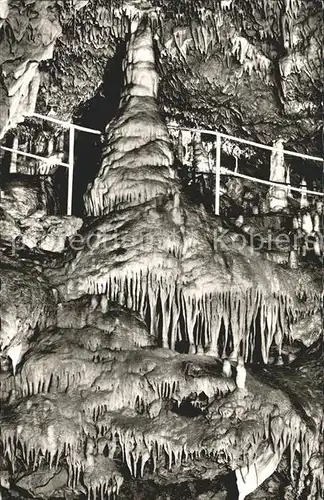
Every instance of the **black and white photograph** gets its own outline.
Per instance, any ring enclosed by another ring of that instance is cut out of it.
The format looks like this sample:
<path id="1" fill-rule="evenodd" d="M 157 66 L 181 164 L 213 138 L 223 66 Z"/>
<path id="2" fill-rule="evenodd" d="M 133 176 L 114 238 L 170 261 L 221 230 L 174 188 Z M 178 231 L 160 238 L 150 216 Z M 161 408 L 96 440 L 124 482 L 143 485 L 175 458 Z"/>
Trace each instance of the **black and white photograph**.
<path id="1" fill-rule="evenodd" d="M 324 262 L 323 63 L 324 5 L 323 0 L 0 0 L 0 500 L 324 500 Z"/>

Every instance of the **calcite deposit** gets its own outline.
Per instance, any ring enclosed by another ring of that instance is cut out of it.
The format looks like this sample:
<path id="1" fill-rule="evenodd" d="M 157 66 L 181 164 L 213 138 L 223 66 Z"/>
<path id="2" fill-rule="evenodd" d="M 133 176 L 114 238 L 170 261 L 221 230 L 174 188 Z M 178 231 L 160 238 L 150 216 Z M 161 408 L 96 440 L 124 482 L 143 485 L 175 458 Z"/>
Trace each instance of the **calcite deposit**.
<path id="1" fill-rule="evenodd" d="M 141 26 L 137 29 L 137 22 L 135 18 L 131 23 L 131 36 L 128 43 L 127 56 L 124 63 L 124 93 L 122 97 L 117 117 L 106 128 L 106 143 L 104 148 L 100 171 L 85 197 L 86 210 L 88 215 L 99 215 L 110 212 L 117 208 L 140 204 L 163 195 L 172 194 L 175 190 L 176 184 L 172 182 L 175 173 L 172 167 L 173 159 L 167 128 L 160 118 L 156 102 L 158 86 L 158 77 L 155 67 L 152 36 L 149 26 Z"/>
<path id="2" fill-rule="evenodd" d="M 149 319 L 151 333 L 161 336 L 162 345 L 174 348 L 177 343 L 184 343 L 192 353 L 202 348 L 214 355 L 241 354 L 247 359 L 252 359 L 256 342 L 260 346 L 263 361 L 267 361 L 272 342 L 277 338 L 279 343 L 290 337 L 291 325 L 305 309 L 312 314 L 319 306 L 321 285 L 314 274 L 303 269 L 296 271 L 274 265 L 251 250 L 244 239 L 224 230 L 220 221 L 215 221 L 202 210 L 194 208 L 180 192 L 180 184 L 172 172 L 170 141 L 160 121 L 156 99 L 156 77 L 146 78 L 144 87 L 138 83 L 138 67 L 146 76 L 148 70 L 155 75 L 149 24 L 137 26 L 133 23 L 125 69 L 126 73 L 124 91 L 117 117 L 107 127 L 106 145 L 103 152 L 102 165 L 86 196 L 87 211 L 93 215 L 108 214 L 90 224 L 83 233 L 83 246 L 63 268 L 48 272 L 51 282 L 65 299 L 74 299 L 83 294 L 103 294 Z M 164 149 L 170 154 L 166 165 L 160 154 L 160 143 L 155 142 L 156 136 L 161 129 L 164 135 Z M 147 176 L 147 162 L 155 165 L 155 180 Z M 142 103 L 141 112 L 133 112 L 133 104 L 139 98 Z M 153 158 L 147 155 L 147 146 L 155 151 Z M 134 182 L 130 184 L 128 172 L 133 172 Z M 225 249 L 231 246 L 231 255 Z M 305 294 L 307 303 L 302 299 Z"/>
<path id="3" fill-rule="evenodd" d="M 212 460 L 216 472 L 218 467 L 236 471 L 244 477 L 255 466 L 266 479 L 269 454 L 266 450 L 268 442 L 279 458 L 289 446 L 292 466 L 294 454 L 301 455 L 303 466 L 298 475 L 301 486 L 305 477 L 312 473 L 309 459 L 316 456 L 319 436 L 321 413 L 320 404 L 308 401 L 312 408 L 312 419 L 302 417 L 284 392 L 278 388 L 273 389 L 258 377 L 248 373 L 245 391 L 237 390 L 233 380 L 222 377 L 222 362 L 201 356 L 180 355 L 164 349 L 128 351 L 116 351 L 104 348 L 103 337 L 97 343 L 95 331 L 49 330 L 36 345 L 24 364 L 12 387 L 12 378 L 8 378 L 1 383 L 2 394 L 9 390 L 10 397 L 4 405 L 5 413 L 2 418 L 1 437 L 5 454 L 15 470 L 19 465 L 14 457 L 22 456 L 27 466 L 57 468 L 65 456 L 69 477 L 68 484 L 76 486 L 81 479 L 89 493 L 98 498 L 118 492 L 124 480 L 114 461 L 119 457 L 126 463 L 130 474 L 135 478 L 156 472 L 163 464 L 165 457 L 167 469 L 179 468 L 204 456 Z M 198 394 L 204 394 L 205 401 L 199 416 L 193 419 L 171 410 L 172 406 L 165 404 L 168 400 L 180 410 L 183 402 L 188 399 L 199 408 L 203 401 L 198 399 Z M 258 478 L 253 488 L 261 484 Z"/>
<path id="4" fill-rule="evenodd" d="M 0 89 L 1 97 L 1 107 L 0 111 L 1 121 L 1 127 L 0 138 L 11 127 L 24 120 L 24 115 L 29 115 L 34 112 L 40 81 L 40 75 L 38 69 L 38 65 L 41 60 L 52 58 L 55 39 L 61 32 L 60 24 L 50 11 L 50 2 L 38 2 L 37 9 L 33 11 L 27 5 L 23 7 L 19 18 L 13 15 L 13 11 L 19 10 L 19 4 L 12 2 L 6 8 L 2 7 L 3 15 L 6 19 L 3 28 L 11 40 L 11 44 L 2 45 L 1 57 L 2 71 L 3 76 Z M 15 59 L 11 60 L 9 53 L 16 53 Z M 40 16 L 43 22 L 35 21 Z M 46 29 L 42 29 L 45 23 Z M 34 36 L 30 35 L 35 31 Z"/>
<path id="5" fill-rule="evenodd" d="M 272 152 L 270 163 L 270 174 L 269 181 L 279 183 L 283 185 L 286 184 L 287 176 L 287 168 L 285 164 L 283 149 L 284 149 L 284 144 L 282 139 L 277 140 L 273 145 L 277 150 Z M 271 187 L 268 194 L 269 198 L 269 207 L 270 211 L 279 211 L 287 208 L 288 204 L 288 191 L 282 188 L 278 187 Z"/>
<path id="6" fill-rule="evenodd" d="M 321 500 L 324 491 L 322 386 L 322 340 L 318 335 L 323 296 L 318 260 L 312 266 L 298 260 L 296 268 L 270 258 L 247 243 L 249 234 L 243 216 L 231 225 L 228 218 L 210 216 L 203 207 L 195 205 L 182 190 L 174 165 L 172 144 L 158 108 L 158 76 L 155 65 L 151 22 L 134 7 L 126 12 L 129 19 L 123 91 L 116 117 L 107 124 L 99 169 L 84 198 L 88 219 L 63 219 L 60 225 L 48 226 L 49 245 L 20 247 L 14 254 L 7 241 L 2 245 L 1 281 L 0 450 L 0 492 L 10 499 L 18 494 L 44 498 L 98 499 L 181 498 L 180 489 L 185 488 L 185 500 L 208 497 L 217 480 L 226 477 L 230 498 L 242 500 L 266 483 L 273 473 L 283 467 L 283 476 L 276 477 L 278 498 L 286 500 L 290 489 L 295 500 Z M 11 213 L 9 198 L 3 208 L 6 223 L 14 222 L 16 228 L 31 221 L 27 206 L 20 217 L 19 198 Z M 246 40 L 235 41 L 242 62 L 254 52 Z M 71 236 L 64 249 L 53 227 L 70 227 Z M 296 339 L 305 343 L 291 360 L 289 347 Z M 204 52 L 208 52 L 210 32 L 192 33 L 204 41 Z M 273 159 L 274 170 L 283 170 L 282 155 Z M 315 342 L 304 342 L 301 331 L 307 328 Z M 231 2 L 221 2 L 221 10 L 231 9 Z M 162 488 L 171 484 L 170 495 Z M 31 199 L 32 213 L 38 204 Z"/>
<path id="7" fill-rule="evenodd" d="M 11 360 L 13 371 L 15 374 L 17 365 L 21 360 L 24 353 L 28 350 L 29 338 L 33 336 L 36 329 L 40 329 L 55 323 L 55 300 L 51 289 L 42 275 L 35 269 L 24 269 L 22 265 L 16 265 L 13 259 L 3 259 L 1 269 L 1 332 L 0 336 L 1 352 L 7 354 Z"/>
<path id="8" fill-rule="evenodd" d="M 55 193 L 52 187 L 52 183 L 47 178 L 43 178 L 36 180 L 29 176 L 24 176 L 4 184 L 1 193 L 0 205 L 1 231 L 1 239 L 12 246 L 13 251 L 26 247 L 32 249 L 34 248 L 46 251 L 59 253 L 63 251 L 69 238 L 73 237 L 84 223 L 81 218 L 53 215 L 49 215 L 54 206 L 54 212 L 58 212 L 58 205 L 55 201 Z"/>

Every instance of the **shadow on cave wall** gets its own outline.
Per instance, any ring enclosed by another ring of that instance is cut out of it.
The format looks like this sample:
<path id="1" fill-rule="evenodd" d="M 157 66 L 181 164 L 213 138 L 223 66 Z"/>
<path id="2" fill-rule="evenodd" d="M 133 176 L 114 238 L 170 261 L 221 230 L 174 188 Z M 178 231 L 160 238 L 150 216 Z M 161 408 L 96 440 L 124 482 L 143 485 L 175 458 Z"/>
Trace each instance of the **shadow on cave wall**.
<path id="1" fill-rule="evenodd" d="M 104 75 L 102 84 L 95 95 L 89 100 L 78 107 L 74 114 L 74 122 L 81 126 L 104 131 L 106 125 L 116 114 L 119 104 L 123 81 L 122 62 L 125 55 L 126 42 L 121 42 L 118 47 L 115 55 L 108 63 Z M 80 216 L 84 215 L 84 211 L 83 194 L 85 193 L 88 183 L 93 180 L 98 171 L 102 148 L 101 136 L 79 131 L 76 131 L 75 150 L 75 162 L 73 214 Z"/>

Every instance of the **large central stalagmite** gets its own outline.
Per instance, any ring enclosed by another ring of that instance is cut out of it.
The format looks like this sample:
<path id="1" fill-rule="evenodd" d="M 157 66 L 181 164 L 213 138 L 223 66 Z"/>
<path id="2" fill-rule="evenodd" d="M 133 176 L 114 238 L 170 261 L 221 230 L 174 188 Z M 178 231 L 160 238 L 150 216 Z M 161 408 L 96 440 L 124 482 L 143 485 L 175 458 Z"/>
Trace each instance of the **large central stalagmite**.
<path id="1" fill-rule="evenodd" d="M 171 193 L 176 190 L 176 185 L 172 181 L 174 174 L 172 167 L 173 159 L 167 128 L 160 118 L 156 101 L 158 88 L 158 76 L 156 71 L 151 30 L 148 23 L 133 20 L 130 24 L 131 33 L 127 48 L 127 54 L 124 64 L 124 89 L 117 117 L 107 126 L 105 143 L 100 171 L 85 196 L 86 211 L 88 215 L 97 215 L 109 213 L 110 211 L 145 202 L 157 196 Z"/>
<path id="2" fill-rule="evenodd" d="M 167 130 L 159 116 L 156 99 L 158 78 L 155 70 L 151 31 L 147 22 L 132 22 L 125 67 L 124 89 L 117 117 L 107 126 L 104 152 L 99 173 L 85 197 L 87 214 L 102 215 L 84 233 L 85 241 L 91 241 L 91 252 L 87 245 L 60 269 L 48 273 L 53 285 L 65 299 L 75 299 L 84 294 L 105 294 L 109 300 L 114 300 L 138 312 L 149 322 L 151 334 L 156 336 L 162 345 L 174 349 L 179 341 L 192 353 L 204 349 L 214 356 L 224 356 L 231 353 L 234 358 L 240 353 L 251 360 L 257 345 L 261 351 L 263 360 L 267 362 L 271 345 L 275 341 L 281 345 L 282 340 L 289 336 L 290 324 L 305 308 L 311 312 L 317 308 L 320 288 L 313 275 L 301 269 L 294 271 L 274 264 L 247 248 L 241 236 L 224 230 L 220 219 L 216 220 L 188 202 L 180 192 L 180 185 L 172 167 L 172 154 Z M 307 305 L 299 300 L 304 293 L 308 298 Z"/>

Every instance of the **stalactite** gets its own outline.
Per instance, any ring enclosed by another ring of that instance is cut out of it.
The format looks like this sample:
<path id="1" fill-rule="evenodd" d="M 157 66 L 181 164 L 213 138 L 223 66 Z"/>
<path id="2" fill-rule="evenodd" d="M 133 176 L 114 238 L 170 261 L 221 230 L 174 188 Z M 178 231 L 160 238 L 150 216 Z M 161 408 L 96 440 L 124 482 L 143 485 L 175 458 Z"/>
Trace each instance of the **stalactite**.
<path id="1" fill-rule="evenodd" d="M 233 0 L 221 0 L 220 4 L 221 10 L 230 10 L 233 2 Z"/>

